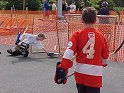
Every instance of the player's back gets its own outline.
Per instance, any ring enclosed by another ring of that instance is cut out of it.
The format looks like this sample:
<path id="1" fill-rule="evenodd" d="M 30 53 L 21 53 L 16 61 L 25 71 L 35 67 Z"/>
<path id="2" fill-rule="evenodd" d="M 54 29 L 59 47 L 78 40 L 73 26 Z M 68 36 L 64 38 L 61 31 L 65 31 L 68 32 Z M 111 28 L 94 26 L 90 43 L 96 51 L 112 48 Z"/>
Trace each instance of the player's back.
<path id="1" fill-rule="evenodd" d="M 90 64 L 88 63 L 98 65 L 102 65 L 102 55 L 104 59 L 104 57 L 108 57 L 108 53 L 107 53 L 104 55 L 101 54 L 105 51 L 103 51 L 105 47 L 106 41 L 102 34 L 100 32 L 93 28 L 87 28 L 82 31 L 75 33 L 76 35 L 77 33 L 77 48 L 76 53 L 77 53 L 76 57 L 76 61 L 80 63 L 83 63 Z M 106 48 L 107 50 L 107 45 Z"/>
<path id="2" fill-rule="evenodd" d="M 74 33 L 70 40 L 70 44 L 68 44 L 68 46 L 66 54 L 71 53 L 74 51 L 75 54 L 76 52 L 76 57 L 75 74 L 74 72 L 76 82 L 80 84 L 82 84 L 88 86 L 97 87 L 101 87 L 102 85 L 102 71 L 103 69 L 102 58 L 107 59 L 109 57 L 109 53 L 108 48 L 106 41 L 104 37 L 100 32 L 93 28 L 85 28 L 85 29 L 79 32 Z M 63 59 L 63 64 L 61 65 L 69 64 L 69 61 L 65 61 L 65 63 Z"/>

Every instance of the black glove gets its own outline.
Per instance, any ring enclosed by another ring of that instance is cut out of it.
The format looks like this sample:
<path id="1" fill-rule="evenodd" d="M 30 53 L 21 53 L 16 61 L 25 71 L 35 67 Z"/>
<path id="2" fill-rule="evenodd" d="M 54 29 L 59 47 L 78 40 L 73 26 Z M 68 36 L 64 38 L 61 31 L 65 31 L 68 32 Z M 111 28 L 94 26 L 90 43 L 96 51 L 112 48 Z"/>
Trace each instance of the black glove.
<path id="1" fill-rule="evenodd" d="M 67 76 L 68 70 L 64 69 L 58 66 L 62 63 L 61 62 L 57 62 L 56 69 L 56 71 L 54 79 L 55 83 L 60 84 L 65 84 L 67 80 Z"/>
<path id="2" fill-rule="evenodd" d="M 46 56 L 50 57 L 54 57 L 54 53 L 52 52 L 50 52 L 46 54 L 48 55 Z"/>

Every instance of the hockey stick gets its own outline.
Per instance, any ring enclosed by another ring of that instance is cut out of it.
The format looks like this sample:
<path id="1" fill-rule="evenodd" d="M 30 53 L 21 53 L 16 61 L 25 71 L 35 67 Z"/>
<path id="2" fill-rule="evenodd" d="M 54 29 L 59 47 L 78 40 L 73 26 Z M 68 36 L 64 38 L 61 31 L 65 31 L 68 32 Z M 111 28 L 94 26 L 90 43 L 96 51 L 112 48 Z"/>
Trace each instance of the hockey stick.
<path id="1" fill-rule="evenodd" d="M 68 78 L 74 75 L 74 72 L 70 74 L 65 77 Z"/>
<path id="2" fill-rule="evenodd" d="M 115 54 L 121 49 L 124 44 L 124 39 L 117 49 L 113 52 L 108 55 L 111 56 Z M 67 78 L 74 75 L 74 72 L 70 74 L 65 77 Z"/>
<path id="3" fill-rule="evenodd" d="M 110 56 L 117 53 L 121 48 L 124 44 L 124 40 L 123 40 L 119 47 L 113 52 L 110 54 Z"/>
<path id="4" fill-rule="evenodd" d="M 28 24 L 24 31 L 22 35 L 24 35 L 29 27 L 30 24 Z"/>

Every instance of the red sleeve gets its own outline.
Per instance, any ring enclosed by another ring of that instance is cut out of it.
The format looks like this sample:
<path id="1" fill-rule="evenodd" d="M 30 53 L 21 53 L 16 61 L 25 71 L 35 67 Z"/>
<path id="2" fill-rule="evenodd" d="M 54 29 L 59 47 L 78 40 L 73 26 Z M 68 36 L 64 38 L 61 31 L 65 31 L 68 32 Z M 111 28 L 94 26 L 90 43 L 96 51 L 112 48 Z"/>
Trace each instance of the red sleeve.
<path id="1" fill-rule="evenodd" d="M 71 37 L 66 49 L 65 53 L 64 54 L 62 59 L 61 66 L 62 68 L 67 69 L 72 67 L 73 63 L 72 59 L 76 51 L 77 43 L 77 37 L 78 33 L 76 31 L 76 33 L 71 36 L 73 37 Z"/>

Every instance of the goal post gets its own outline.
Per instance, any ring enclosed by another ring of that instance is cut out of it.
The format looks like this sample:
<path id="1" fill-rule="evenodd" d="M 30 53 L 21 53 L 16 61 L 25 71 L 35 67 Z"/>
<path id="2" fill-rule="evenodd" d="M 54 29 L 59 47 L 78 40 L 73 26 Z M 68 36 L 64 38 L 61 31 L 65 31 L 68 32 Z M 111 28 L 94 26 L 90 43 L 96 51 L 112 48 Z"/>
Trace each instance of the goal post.
<path id="1" fill-rule="evenodd" d="M 96 19 L 96 23 L 109 24 L 115 24 L 119 21 L 119 17 L 116 15 L 97 15 Z M 69 22 L 77 22 L 75 23 L 79 22 L 82 23 L 82 14 L 65 14 L 64 19 L 65 17 L 65 21 L 66 20 Z"/>

